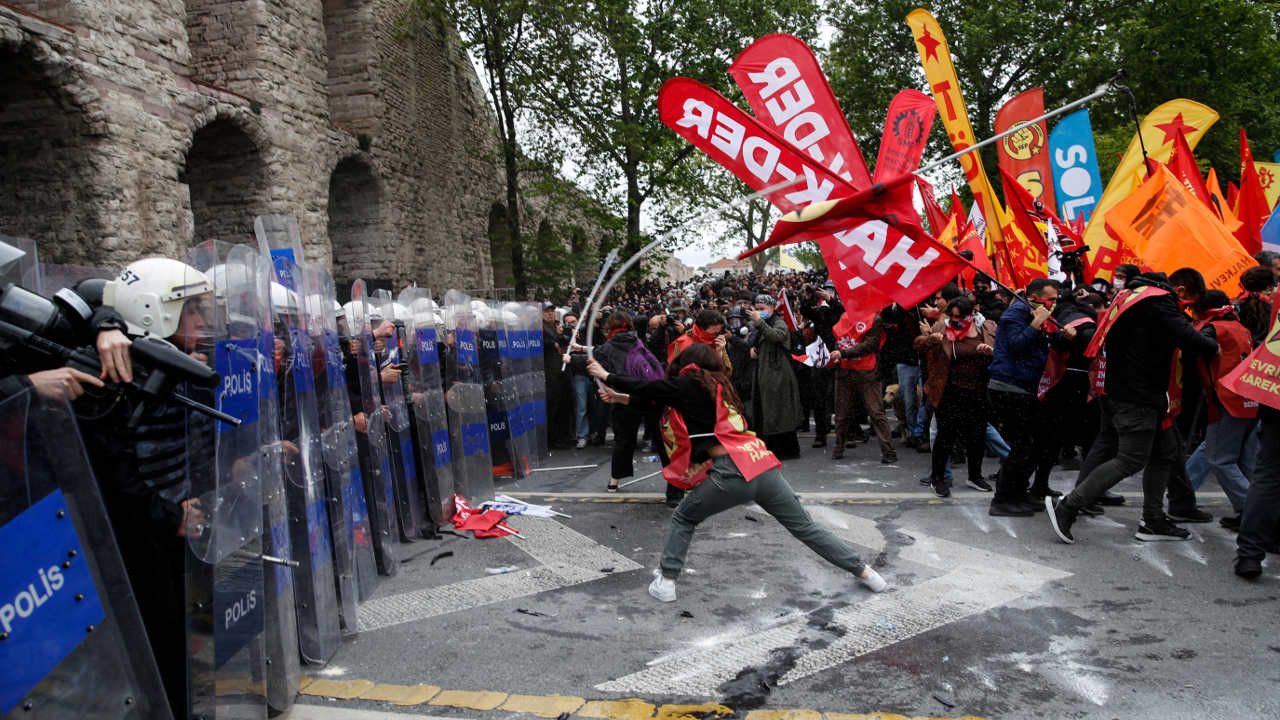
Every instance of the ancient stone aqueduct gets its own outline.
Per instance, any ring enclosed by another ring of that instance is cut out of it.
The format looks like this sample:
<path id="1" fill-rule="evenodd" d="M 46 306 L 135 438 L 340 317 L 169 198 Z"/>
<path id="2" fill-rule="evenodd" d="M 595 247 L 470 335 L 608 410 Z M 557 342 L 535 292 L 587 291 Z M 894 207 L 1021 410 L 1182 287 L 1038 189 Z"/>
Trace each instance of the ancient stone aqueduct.
<path id="1" fill-rule="evenodd" d="M 411 280 L 432 288 L 491 287 L 495 280 L 488 236 L 506 210 L 491 115 L 474 72 L 451 30 L 436 20 L 409 17 L 403 0 L 0 0 L 0 233 L 33 238 L 45 262 L 115 269 L 145 253 L 181 257 L 193 244 L 209 239 L 251 243 L 253 217 L 266 213 L 292 213 L 299 219 L 308 258 L 331 264 L 339 284 L 362 277 L 378 285 L 401 287 Z"/>

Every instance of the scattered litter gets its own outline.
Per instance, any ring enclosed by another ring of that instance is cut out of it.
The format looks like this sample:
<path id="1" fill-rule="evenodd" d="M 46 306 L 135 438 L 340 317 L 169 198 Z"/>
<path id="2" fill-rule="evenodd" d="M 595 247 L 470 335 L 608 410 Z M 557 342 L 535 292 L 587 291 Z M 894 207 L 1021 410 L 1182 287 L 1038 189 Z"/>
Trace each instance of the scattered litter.
<path id="1" fill-rule="evenodd" d="M 339 677 L 344 675 L 348 672 L 346 669 L 335 665 L 330 665 L 316 672 L 315 674 L 324 677 Z"/>
<path id="2" fill-rule="evenodd" d="M 517 608 L 516 611 L 522 614 L 537 617 L 552 617 L 552 616 L 538 611 L 521 608 Z"/>
<path id="3" fill-rule="evenodd" d="M 949 709 L 956 707 L 954 704 L 946 701 L 941 698 L 935 694 L 931 696 L 940 703 Z"/>
<path id="4" fill-rule="evenodd" d="M 433 566 L 436 562 L 447 557 L 451 557 L 455 554 L 451 551 L 445 551 L 439 553 L 432 557 L 429 564 Z"/>
<path id="5" fill-rule="evenodd" d="M 729 538 L 740 538 L 749 537 L 749 533 L 736 532 L 727 534 Z"/>
<path id="6" fill-rule="evenodd" d="M 692 613 L 686 610 L 682 610 L 679 617 L 692 619 L 694 616 Z"/>
<path id="7" fill-rule="evenodd" d="M 600 569 L 600 572 L 605 573 L 610 573 L 614 572 L 615 567 L 606 567 Z"/>
<path id="8" fill-rule="evenodd" d="M 572 517 L 554 510 L 550 506 L 533 504 L 505 495 L 497 495 L 495 499 L 481 503 L 480 509 L 484 511 L 495 510 L 511 515 L 523 515 L 541 517 Z"/>
<path id="9" fill-rule="evenodd" d="M 897 629 L 896 624 L 885 622 L 876 623 L 876 627 L 880 628 L 880 629 L 892 631 Z"/>
<path id="10" fill-rule="evenodd" d="M 755 522 L 759 522 L 759 521 L 756 517 L 749 515 L 748 514 L 745 518 L 750 521 Z"/>
<path id="11" fill-rule="evenodd" d="M 489 575 L 499 575 L 519 571 L 521 568 L 517 566 L 506 566 L 502 567 L 485 568 L 485 573 Z"/>

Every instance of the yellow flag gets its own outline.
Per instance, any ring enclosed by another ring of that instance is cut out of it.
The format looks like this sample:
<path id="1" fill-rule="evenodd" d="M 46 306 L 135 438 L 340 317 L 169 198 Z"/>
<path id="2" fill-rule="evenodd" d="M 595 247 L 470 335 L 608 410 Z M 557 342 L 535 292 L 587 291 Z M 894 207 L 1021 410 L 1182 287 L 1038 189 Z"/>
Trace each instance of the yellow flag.
<path id="1" fill-rule="evenodd" d="M 1255 166 L 1261 184 L 1265 193 L 1269 208 L 1274 209 L 1280 196 L 1280 163 L 1266 163 L 1254 161 Z"/>
<path id="2" fill-rule="evenodd" d="M 975 137 L 946 40 L 935 18 L 927 10 L 917 9 L 908 14 L 906 21 L 914 36 L 917 49 L 942 121 L 954 148 L 958 152 L 973 145 L 979 140 Z M 1001 242 L 1002 210 L 977 152 L 973 152 L 959 158 L 965 177 L 986 221 L 985 228 L 989 253 L 994 251 L 995 243 Z"/>
<path id="3" fill-rule="evenodd" d="M 1093 212 L 1083 237 L 1085 244 L 1090 247 L 1089 255 L 1091 276 L 1110 280 L 1115 265 L 1127 263 L 1141 264 L 1132 249 L 1120 247 L 1106 232 L 1106 211 L 1130 195 L 1141 183 L 1145 175 L 1142 150 L 1136 133 Z M 1143 119 L 1140 131 L 1149 158 L 1163 163 L 1170 159 L 1178 132 L 1185 132 L 1188 147 L 1194 149 L 1206 130 L 1216 122 L 1219 116 L 1213 109 L 1191 100 L 1177 99 L 1161 104 Z"/>

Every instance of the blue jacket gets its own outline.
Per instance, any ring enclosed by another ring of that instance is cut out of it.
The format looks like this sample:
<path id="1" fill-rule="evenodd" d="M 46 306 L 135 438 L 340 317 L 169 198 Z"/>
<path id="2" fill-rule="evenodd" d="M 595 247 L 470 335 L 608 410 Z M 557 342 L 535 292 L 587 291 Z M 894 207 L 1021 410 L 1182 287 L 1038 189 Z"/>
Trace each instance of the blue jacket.
<path id="1" fill-rule="evenodd" d="M 1047 334 L 1031 326 L 1032 308 L 1026 301 L 1019 298 L 1001 315 L 997 330 L 992 363 L 990 369 L 992 379 L 1020 387 L 1030 392 L 1035 393 L 1048 358 L 1049 342 Z"/>

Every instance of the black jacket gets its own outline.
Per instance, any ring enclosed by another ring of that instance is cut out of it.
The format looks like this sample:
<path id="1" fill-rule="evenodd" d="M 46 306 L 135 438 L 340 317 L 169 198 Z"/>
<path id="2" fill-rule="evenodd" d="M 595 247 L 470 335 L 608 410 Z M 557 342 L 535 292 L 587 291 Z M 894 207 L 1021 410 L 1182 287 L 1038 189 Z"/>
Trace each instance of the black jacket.
<path id="1" fill-rule="evenodd" d="M 1217 342 L 1194 330 L 1189 318 L 1181 312 L 1176 295 L 1170 294 L 1141 300 L 1121 315 L 1107 333 L 1104 343 L 1107 360 L 1105 387 L 1106 395 L 1113 400 L 1154 407 L 1162 411 L 1167 409 L 1169 376 L 1174 350 L 1179 347 L 1187 354 L 1212 356 L 1218 352 Z M 1147 284 L 1171 292 L 1170 286 L 1141 276 L 1129 282 L 1129 290 Z"/>
<path id="2" fill-rule="evenodd" d="M 625 372 L 627 355 L 630 351 L 639 341 L 634 332 L 627 330 L 614 335 L 601 345 L 596 348 L 594 356 L 606 370 L 612 373 L 621 374 Z"/>

